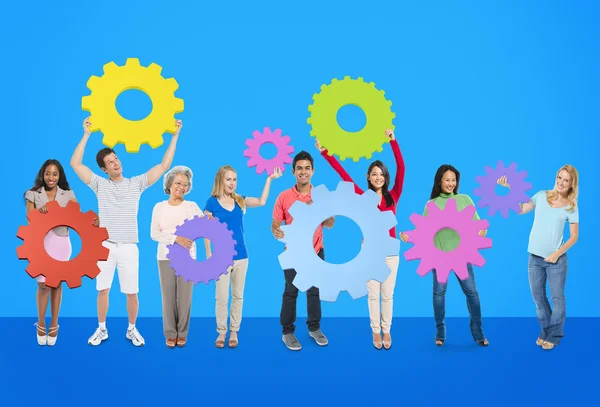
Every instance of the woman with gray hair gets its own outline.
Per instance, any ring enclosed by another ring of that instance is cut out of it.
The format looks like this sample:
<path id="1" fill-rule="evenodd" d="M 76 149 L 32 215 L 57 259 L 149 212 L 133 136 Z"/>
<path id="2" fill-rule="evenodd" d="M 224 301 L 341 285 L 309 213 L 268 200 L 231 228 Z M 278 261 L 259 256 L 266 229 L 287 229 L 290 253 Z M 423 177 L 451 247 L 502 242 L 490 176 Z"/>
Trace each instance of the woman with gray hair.
<path id="1" fill-rule="evenodd" d="M 151 227 L 151 238 L 158 243 L 157 257 L 159 270 L 162 301 L 163 328 L 167 347 L 172 349 L 176 346 L 182 347 L 186 344 L 190 321 L 193 283 L 185 281 L 182 276 L 176 276 L 166 256 L 167 252 L 166 246 L 171 244 L 176 243 L 189 250 L 192 258 L 196 258 L 196 247 L 195 242 L 184 237 L 175 235 L 176 227 L 187 219 L 191 219 L 195 216 L 204 217 L 203 213 L 197 204 L 192 201 L 185 201 L 184 196 L 192 189 L 192 171 L 186 166 L 176 166 L 164 175 L 164 192 L 169 195 L 168 199 L 157 203 L 153 209 Z"/>

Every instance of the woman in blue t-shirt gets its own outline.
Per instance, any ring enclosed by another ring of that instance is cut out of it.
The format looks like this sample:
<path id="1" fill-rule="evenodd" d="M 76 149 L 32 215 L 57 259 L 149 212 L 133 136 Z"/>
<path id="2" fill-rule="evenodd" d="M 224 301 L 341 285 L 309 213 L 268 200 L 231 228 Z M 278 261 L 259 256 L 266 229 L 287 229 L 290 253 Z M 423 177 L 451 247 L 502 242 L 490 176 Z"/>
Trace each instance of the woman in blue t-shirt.
<path id="1" fill-rule="evenodd" d="M 236 193 L 237 177 L 235 170 L 231 166 L 225 165 L 217 171 L 211 195 L 207 201 L 204 210 L 205 214 L 210 217 L 214 217 L 227 224 L 229 230 L 233 231 L 233 238 L 236 242 L 235 249 L 237 253 L 234 257 L 234 264 L 230 272 L 222 276 L 216 283 L 216 316 L 218 337 L 215 343 L 218 348 L 224 348 L 227 329 L 227 313 L 230 282 L 232 299 L 230 318 L 230 331 L 229 347 L 236 347 L 238 343 L 238 333 L 242 317 L 243 296 L 246 273 L 248 265 L 248 255 L 244 237 L 243 218 L 247 208 L 264 206 L 268 198 L 272 179 L 279 178 L 282 174 L 278 166 L 267 179 L 260 198 L 243 196 Z M 210 256 L 210 246 L 206 245 L 207 256 Z"/>
<path id="2" fill-rule="evenodd" d="M 578 238 L 578 230 L 579 218 L 577 202 L 578 192 L 578 172 L 572 165 L 564 165 L 557 173 L 554 189 L 550 191 L 541 190 L 534 195 L 529 202 L 520 205 L 522 215 L 534 210 L 534 220 L 529 239 L 528 252 L 530 253 L 528 267 L 529 280 L 531 292 L 536 305 L 538 320 L 542 331 L 535 342 L 545 350 L 551 350 L 558 344 L 564 335 L 564 325 L 566 318 L 566 311 L 564 291 L 568 269 L 567 250 L 575 244 Z M 570 238 L 563 244 L 564 227 L 567 221 L 570 227 Z M 546 293 L 546 280 L 549 284 L 553 308 L 551 309 Z M 498 178 L 498 184 L 510 188 L 506 177 Z"/>

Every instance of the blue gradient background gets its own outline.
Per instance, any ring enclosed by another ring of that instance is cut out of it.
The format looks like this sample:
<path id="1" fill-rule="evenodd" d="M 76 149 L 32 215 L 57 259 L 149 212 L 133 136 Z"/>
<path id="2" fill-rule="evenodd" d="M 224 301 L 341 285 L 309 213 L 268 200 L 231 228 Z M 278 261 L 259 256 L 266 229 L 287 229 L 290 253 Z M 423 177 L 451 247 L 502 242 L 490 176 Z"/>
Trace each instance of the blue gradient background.
<path id="1" fill-rule="evenodd" d="M 570 273 L 567 286 L 568 316 L 600 317 L 596 293 L 593 233 L 600 227 L 592 206 L 598 133 L 599 54 L 597 17 L 600 5 L 594 1 L 566 2 L 435 2 L 361 3 L 344 1 L 260 2 L 249 4 L 128 1 L 61 5 L 17 3 L 3 4 L 1 11 L 3 97 L 0 101 L 5 140 L 4 165 L 11 177 L 1 209 L 6 216 L 4 290 L 0 300 L 0 316 L 35 317 L 35 282 L 24 272 L 27 262 L 16 259 L 15 248 L 22 243 L 14 234 L 26 219 L 22 197 L 43 161 L 53 156 L 62 162 L 83 209 L 97 210 L 96 197 L 70 169 L 69 159 L 82 134 L 81 123 L 88 113 L 81 111 L 81 97 L 90 93 L 85 85 L 90 75 L 102 75 L 102 65 L 113 60 L 121 66 L 128 57 L 138 57 L 144 66 L 154 62 L 162 66 L 164 77 L 174 77 L 181 86 L 175 95 L 185 100 L 185 111 L 177 116 L 184 124 L 173 165 L 188 165 L 195 171 L 194 188 L 188 198 L 203 206 L 210 192 L 217 167 L 228 163 L 238 170 L 238 192 L 259 197 L 265 178 L 246 166 L 244 141 L 255 129 L 280 128 L 291 137 L 296 152 L 305 149 L 315 156 L 315 183 L 334 189 L 340 179 L 317 152 L 306 121 L 313 94 L 334 77 L 359 76 L 376 83 L 394 103 L 396 134 L 406 161 L 406 180 L 397 215 L 399 231 L 411 228 L 410 214 L 422 211 L 430 192 L 433 176 L 439 164 L 452 163 L 462 172 L 461 192 L 471 194 L 485 165 L 514 162 L 527 171 L 533 190 L 552 188 L 556 170 L 567 162 L 580 170 L 580 215 L 582 222 L 579 241 L 569 252 Z M 489 220 L 493 248 L 482 252 L 488 263 L 475 271 L 484 317 L 535 317 L 527 279 L 527 242 L 534 215 L 519 217 L 512 213 L 507 220 L 498 214 Z M 278 317 L 284 282 L 277 258 L 283 247 L 270 234 L 271 211 L 277 194 L 295 183 L 289 166 L 281 179 L 275 181 L 266 207 L 249 210 L 245 222 L 250 259 L 244 302 L 244 317 Z M 148 236 L 153 205 L 164 198 L 160 181 L 143 194 L 139 211 L 140 253 L 140 317 L 160 316 L 160 292 L 156 261 L 156 244 Z M 431 276 L 417 276 L 418 261 L 406 262 L 402 256 L 395 291 L 394 316 L 431 317 Z M 360 231 L 352 222 L 343 219 L 324 235 L 327 255 L 332 262 L 346 261 L 359 251 Z M 96 317 L 95 283 L 85 278 L 82 288 L 65 290 L 61 316 Z M 155 151 L 144 145 L 139 155 L 126 155 L 122 144 L 117 147 L 127 177 L 137 175 L 160 161 L 171 137 L 165 134 L 165 144 Z M 337 303 L 323 303 L 323 315 L 368 317 L 366 298 L 354 301 L 344 292 Z M 194 288 L 193 316 L 214 317 L 214 284 Z M 447 316 L 468 316 L 463 296 L 453 276 L 447 299 Z M 118 101 L 119 109 L 131 118 L 148 111 L 150 103 L 138 95 L 125 95 Z M 108 317 L 125 316 L 125 303 L 115 278 Z M 94 155 L 102 146 L 100 133 L 92 134 L 83 162 L 98 173 Z M 368 161 L 342 163 L 362 186 Z M 339 116 L 343 126 L 360 126 L 361 118 L 350 111 Z M 394 166 L 390 147 L 372 157 Z M 299 296 L 298 316 L 305 316 L 304 295 Z M 412 245 L 402 244 L 402 255 Z"/>

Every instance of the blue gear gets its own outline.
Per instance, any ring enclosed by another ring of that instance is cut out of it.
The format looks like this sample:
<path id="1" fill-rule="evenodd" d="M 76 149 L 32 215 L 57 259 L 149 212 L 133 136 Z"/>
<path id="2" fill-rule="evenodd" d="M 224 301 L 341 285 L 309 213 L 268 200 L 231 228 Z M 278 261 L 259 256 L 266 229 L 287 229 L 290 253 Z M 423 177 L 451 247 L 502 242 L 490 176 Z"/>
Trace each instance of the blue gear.
<path id="1" fill-rule="evenodd" d="M 293 218 L 292 224 L 280 227 L 285 236 L 281 240 L 285 243 L 287 248 L 278 258 L 282 269 L 294 269 L 297 273 L 293 283 L 300 291 L 304 292 L 313 286 L 319 288 L 321 301 L 335 302 L 341 291 L 347 291 L 354 300 L 367 295 L 367 282 L 372 279 L 382 283 L 392 272 L 385 262 L 386 256 L 399 255 L 400 241 L 390 236 L 389 230 L 398 223 L 392 211 L 379 211 L 380 196 L 370 189 L 362 195 L 355 193 L 353 183 L 341 181 L 335 191 L 329 191 L 323 184 L 313 188 L 311 206 L 297 200 L 288 211 Z M 343 264 L 332 264 L 320 259 L 313 248 L 313 236 L 318 226 L 324 221 L 333 216 L 344 216 L 352 220 L 360 227 L 364 240 L 360 253 L 352 260 Z"/>

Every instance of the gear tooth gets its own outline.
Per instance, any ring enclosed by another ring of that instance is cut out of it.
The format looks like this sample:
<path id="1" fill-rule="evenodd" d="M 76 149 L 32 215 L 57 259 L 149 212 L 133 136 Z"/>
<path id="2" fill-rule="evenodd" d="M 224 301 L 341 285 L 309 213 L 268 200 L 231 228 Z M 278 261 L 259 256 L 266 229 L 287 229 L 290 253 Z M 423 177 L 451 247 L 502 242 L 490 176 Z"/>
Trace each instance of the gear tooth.
<path id="1" fill-rule="evenodd" d="M 93 75 L 88 79 L 87 83 L 86 81 L 86 86 L 89 90 L 93 91 L 95 87 L 97 87 L 101 86 L 101 78 L 97 76 Z"/>
<path id="2" fill-rule="evenodd" d="M 383 150 L 383 146 L 379 147 L 377 150 L 376 148 L 376 152 L 381 153 Z"/>
<path id="3" fill-rule="evenodd" d="M 310 116 L 307 120 L 307 124 L 312 124 L 312 119 Z"/>
<path id="4" fill-rule="evenodd" d="M 339 82 L 340 81 L 336 78 L 333 78 L 331 82 L 332 84 L 335 83 Z"/>
<path id="5" fill-rule="evenodd" d="M 337 186 L 336 193 L 342 194 L 348 196 L 356 195 L 355 194 L 354 183 L 345 181 L 340 181 Z"/>
<path id="6" fill-rule="evenodd" d="M 141 143 L 137 142 L 129 141 L 131 142 L 125 143 L 126 151 L 128 153 L 138 153 L 140 149 L 141 145 Z"/>
<path id="7" fill-rule="evenodd" d="M 82 110 L 90 112 L 93 108 L 93 97 L 90 95 L 82 97 Z"/>
<path id="8" fill-rule="evenodd" d="M 25 244 L 20 246 L 16 249 L 18 259 L 23 260 L 28 259 L 28 252 L 26 247 Z"/>
<path id="9" fill-rule="evenodd" d="M 162 71 L 162 66 L 159 65 L 153 62 L 147 67 L 147 68 L 149 72 L 151 72 L 156 75 L 161 75 Z"/>
<path id="10" fill-rule="evenodd" d="M 354 157 L 352 158 L 354 162 L 358 162 L 360 161 L 360 157 Z"/>
<path id="11" fill-rule="evenodd" d="M 376 88 L 376 86 L 375 82 L 370 82 L 369 84 L 372 88 Z"/>
<path id="12" fill-rule="evenodd" d="M 346 81 L 350 81 L 353 79 L 349 76 L 344 76 L 343 80 Z"/>
<path id="13" fill-rule="evenodd" d="M 363 77 L 359 77 L 358 76 L 357 81 L 362 82 L 364 82 L 364 78 Z"/>
<path id="14" fill-rule="evenodd" d="M 173 78 L 167 78 L 169 79 L 165 79 L 165 86 L 170 90 L 168 91 L 175 92 L 179 87 L 179 85 L 177 81 Z"/>
<path id="15" fill-rule="evenodd" d="M 114 135 L 109 134 L 105 134 L 103 137 L 102 141 L 103 142 L 101 143 L 110 148 L 114 148 L 119 141 Z"/>
<path id="16" fill-rule="evenodd" d="M 148 143 L 152 149 L 155 149 L 163 145 L 164 143 L 164 138 L 160 135 L 156 134 L 148 138 Z"/>
<path id="17" fill-rule="evenodd" d="M 385 97 L 386 92 L 384 90 L 380 90 L 379 92 L 381 95 L 381 96 Z"/>
<path id="18" fill-rule="evenodd" d="M 347 292 L 354 300 L 359 299 L 367 295 L 368 294 L 367 290 L 367 286 L 368 285 L 364 284 L 363 285 L 353 286 L 348 288 Z M 384 280 L 380 281 L 383 282 Z"/>
<path id="19" fill-rule="evenodd" d="M 174 99 L 173 108 L 175 113 L 180 113 L 184 111 L 184 100 L 180 98 L 176 98 Z"/>
<path id="20" fill-rule="evenodd" d="M 138 58 L 127 58 L 125 66 L 130 67 L 141 67 L 140 62 Z"/>
<path id="21" fill-rule="evenodd" d="M 339 159 L 342 161 L 346 160 L 347 157 L 343 156 L 339 156 Z M 330 156 L 334 154 L 333 153 L 331 154 L 330 155 Z"/>
<path id="22" fill-rule="evenodd" d="M 19 226 L 17 233 L 17 237 L 23 240 L 25 240 L 29 233 L 28 230 L 29 230 L 29 226 Z"/>
<path id="23" fill-rule="evenodd" d="M 117 71 L 119 68 L 119 66 L 113 61 L 111 61 L 103 66 L 103 70 L 104 74 L 109 74 L 109 73 Z"/>
<path id="24" fill-rule="evenodd" d="M 392 105 L 392 101 L 389 101 L 388 99 L 387 103 L 390 108 Z M 394 114 L 396 113 L 393 113 L 393 117 L 394 119 L 396 115 Z"/>

